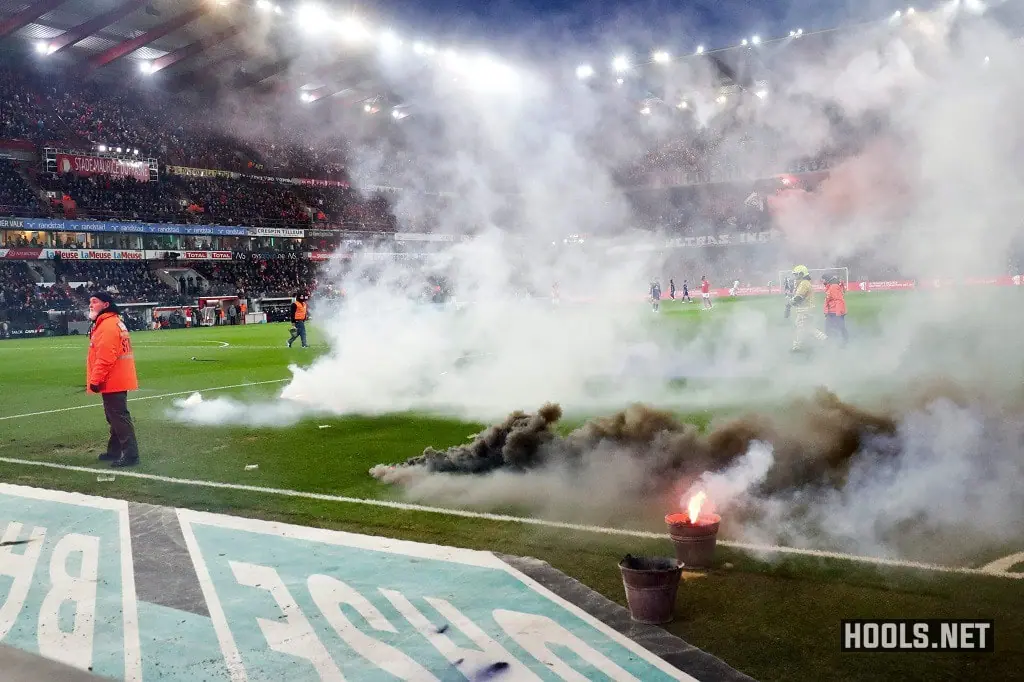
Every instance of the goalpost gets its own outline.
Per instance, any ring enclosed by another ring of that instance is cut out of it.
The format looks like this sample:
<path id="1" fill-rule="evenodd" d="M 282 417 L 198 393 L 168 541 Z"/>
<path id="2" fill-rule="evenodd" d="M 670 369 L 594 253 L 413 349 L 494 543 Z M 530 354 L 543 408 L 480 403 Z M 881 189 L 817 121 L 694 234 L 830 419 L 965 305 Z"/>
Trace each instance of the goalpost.
<path id="1" fill-rule="evenodd" d="M 824 277 L 831 275 L 837 277 L 843 285 L 844 290 L 849 290 L 849 271 L 848 267 L 834 267 L 830 268 L 809 268 L 812 285 L 816 288 L 822 288 Z M 783 284 L 787 278 L 793 278 L 792 269 L 787 270 L 780 270 L 778 284 L 781 293 L 784 293 L 784 289 Z"/>

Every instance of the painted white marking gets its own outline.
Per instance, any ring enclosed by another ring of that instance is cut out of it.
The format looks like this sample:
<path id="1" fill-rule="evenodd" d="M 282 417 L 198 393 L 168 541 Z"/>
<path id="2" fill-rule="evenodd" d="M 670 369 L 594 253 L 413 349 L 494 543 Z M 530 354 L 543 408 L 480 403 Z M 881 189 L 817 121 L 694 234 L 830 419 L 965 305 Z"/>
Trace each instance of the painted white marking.
<path id="1" fill-rule="evenodd" d="M 425 601 L 449 623 L 460 631 L 472 644 L 473 648 L 465 648 L 437 630 L 423 613 L 403 594 L 395 590 L 380 588 L 380 591 L 415 629 L 426 636 L 431 644 L 451 665 L 480 670 L 494 661 L 504 661 L 510 665 L 502 675 L 515 682 L 542 682 L 538 676 L 456 608 L 443 599 L 424 597 Z"/>
<path id="2" fill-rule="evenodd" d="M 96 623 L 96 605 L 100 542 L 99 537 L 68 532 L 58 540 L 52 550 L 49 568 L 49 587 L 39 607 L 37 637 L 39 653 L 43 656 L 83 670 L 91 669 L 93 661 L 93 647 Z M 69 632 L 61 628 L 61 609 L 66 604 L 73 604 L 74 615 Z M 73 554 L 80 556 L 78 576 L 70 574 L 67 569 L 68 557 Z"/>
<path id="3" fill-rule="evenodd" d="M 503 609 L 495 609 L 492 613 L 495 622 L 519 645 L 563 680 L 574 682 L 587 682 L 587 678 L 563 660 L 551 649 L 551 645 L 557 645 L 574 653 L 577 657 L 603 673 L 614 682 L 640 682 L 635 677 L 552 619 L 546 616 Z"/>
<path id="4" fill-rule="evenodd" d="M 142 667 L 137 602 L 129 520 L 128 502 L 121 500 L 91 496 L 80 493 L 59 491 L 0 483 L 0 494 L 115 511 L 119 517 L 119 524 L 122 582 L 122 604 L 124 621 L 125 663 L 124 677 L 127 682 L 137 682 L 142 680 Z M 39 540 L 30 544 L 22 556 L 35 552 L 37 557 L 45 536 L 45 529 L 39 529 L 38 538 L 34 531 L 32 538 Z"/>
<path id="5" fill-rule="evenodd" d="M 385 500 L 351 497 L 233 483 L 179 478 L 121 470 L 116 475 L 127 478 L 135 478 L 196 487 L 234 490 L 290 497 L 429 513 L 465 518 L 530 525 L 599 534 L 655 539 L 665 539 L 665 533 L 587 525 L 542 519 L 438 507 Z M 958 567 L 928 563 L 849 554 L 833 551 L 718 540 L 719 545 L 759 554 L 787 554 L 848 561 L 900 568 L 907 568 L 927 571 L 1024 579 L 1024 574 L 1004 571 L 984 571 L 978 568 Z M 110 474 L 109 469 L 103 469 L 0 456 L 0 462 L 93 474 Z"/>
<path id="6" fill-rule="evenodd" d="M 181 510 L 178 510 L 179 523 L 187 549 L 192 559 L 197 576 L 224 659 L 231 682 L 247 682 L 248 678 L 240 652 L 234 639 L 214 584 L 191 526 L 181 518 Z"/>
<path id="7" fill-rule="evenodd" d="M 236 388 L 287 382 L 291 378 L 235 384 L 224 386 L 194 389 L 148 396 L 142 396 L 128 399 L 129 402 L 158 399 L 169 397 L 205 392 L 226 390 Z M 102 402 L 89 403 L 91 404 L 21 414 L 4 416 L 0 417 L 0 421 L 34 416 L 72 411 L 82 409 L 100 407 Z"/>
<path id="8" fill-rule="evenodd" d="M 341 607 L 345 605 L 354 611 L 375 630 L 395 634 L 399 632 L 375 606 L 363 595 L 349 585 L 331 576 L 316 574 L 307 578 L 307 588 L 314 602 L 326 620 L 342 640 L 358 654 L 376 667 L 406 682 L 438 682 L 437 677 L 402 651 L 367 634 L 353 624 Z"/>
<path id="9" fill-rule="evenodd" d="M 229 566 L 238 584 L 268 592 L 281 611 L 281 617 L 274 619 L 257 617 L 256 621 L 271 650 L 305 660 L 314 668 L 322 682 L 347 682 L 345 677 L 290 592 L 275 568 L 245 562 L 229 561 Z"/>
<path id="10" fill-rule="evenodd" d="M 983 566 L 980 570 L 987 573 L 999 573 L 1006 572 L 1015 565 L 1020 563 L 1024 563 L 1024 552 L 1020 552 L 1001 558 Z"/>
<path id="11" fill-rule="evenodd" d="M 28 538 L 22 537 L 23 524 L 10 520 L 0 538 L 0 563 L 0 576 L 12 579 L 8 593 L 0 607 L 0 640 L 4 639 L 14 625 L 27 599 L 46 535 L 46 529 L 34 526 Z M 22 553 L 15 553 L 14 548 L 9 544 L 24 539 L 30 540 Z"/>
<path id="12" fill-rule="evenodd" d="M 122 600 L 124 636 L 125 682 L 141 682 L 143 678 L 137 595 L 134 577 L 134 567 L 128 506 L 125 502 L 119 512 L 119 534 L 121 545 Z"/>

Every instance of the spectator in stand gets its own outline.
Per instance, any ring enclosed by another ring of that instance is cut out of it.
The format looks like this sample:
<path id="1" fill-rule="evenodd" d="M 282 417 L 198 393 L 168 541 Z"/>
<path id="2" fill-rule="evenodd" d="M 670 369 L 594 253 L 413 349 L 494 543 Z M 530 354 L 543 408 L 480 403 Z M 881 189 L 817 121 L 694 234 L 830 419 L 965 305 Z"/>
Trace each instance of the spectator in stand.
<path id="1" fill-rule="evenodd" d="M 2 215 L 35 216 L 40 214 L 40 208 L 38 199 L 31 188 L 20 174 L 17 167 L 13 162 L 6 160 L 0 160 L 0 211 Z"/>
<path id="2" fill-rule="evenodd" d="M 99 262 L 58 260 L 53 263 L 58 283 L 66 287 L 69 282 L 79 283 L 79 297 L 84 293 L 83 289 L 94 289 L 103 290 L 115 295 L 124 303 L 155 302 L 178 303 L 186 299 L 171 287 L 165 284 L 152 274 L 145 262 Z"/>
<path id="3" fill-rule="evenodd" d="M 284 259 L 232 262 L 197 262 L 190 265 L 210 281 L 209 293 L 219 295 L 236 295 L 241 298 L 288 297 L 290 292 L 306 286 L 311 282 L 316 285 L 316 263 L 305 259 L 299 260 Z"/>

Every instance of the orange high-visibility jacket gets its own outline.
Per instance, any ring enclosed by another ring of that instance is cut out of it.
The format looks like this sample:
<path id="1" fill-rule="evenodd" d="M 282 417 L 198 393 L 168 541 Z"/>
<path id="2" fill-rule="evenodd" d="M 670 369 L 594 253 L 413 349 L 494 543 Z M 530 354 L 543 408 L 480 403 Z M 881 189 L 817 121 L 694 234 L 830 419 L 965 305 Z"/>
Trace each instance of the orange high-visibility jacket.
<path id="1" fill-rule="evenodd" d="M 98 317 L 90 333 L 90 341 L 87 359 L 87 386 L 98 385 L 101 393 L 113 393 L 138 389 L 138 382 L 131 343 L 127 329 L 117 313 L 105 312 Z"/>
<path id="2" fill-rule="evenodd" d="M 846 315 L 846 307 L 843 289 L 841 284 L 835 283 L 826 285 L 824 310 L 825 314 Z"/>

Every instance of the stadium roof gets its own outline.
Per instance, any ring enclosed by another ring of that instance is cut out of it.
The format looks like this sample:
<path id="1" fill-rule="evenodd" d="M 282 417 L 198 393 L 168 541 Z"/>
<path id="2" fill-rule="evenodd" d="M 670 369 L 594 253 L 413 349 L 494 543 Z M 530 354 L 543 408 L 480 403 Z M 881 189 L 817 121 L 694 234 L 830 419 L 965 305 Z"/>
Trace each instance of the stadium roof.
<path id="1" fill-rule="evenodd" d="M 257 87 L 302 93 L 304 102 L 332 96 L 343 102 L 400 101 L 388 90 L 372 57 L 386 35 L 367 26 L 346 28 L 347 18 L 342 10 L 325 8 L 319 16 L 303 16 L 310 6 L 293 0 L 0 0 L 0 50 L 29 46 L 41 61 L 66 62 L 97 77 L 125 84 L 141 78 L 162 82 L 171 89 L 199 88 L 212 84 L 237 88 Z M 634 100 L 658 99 L 676 105 L 688 96 L 687 87 L 691 83 L 714 84 L 724 93 L 741 90 L 763 97 L 792 64 L 819 58 L 832 42 L 857 26 L 820 30 L 793 28 L 787 36 L 749 36 L 740 44 L 723 48 L 688 46 L 688 52 L 639 54 L 622 58 L 636 65 L 621 75 L 627 87 L 622 92 Z M 617 80 L 611 54 L 606 64 L 586 69 L 613 86 Z M 1005 4 L 993 7 L 988 14 L 1003 11 L 999 23 L 1020 26 L 1020 12 L 1007 10 Z M 335 32 L 342 42 L 310 40 L 305 31 Z M 361 32 L 360 39 L 347 39 L 346 32 Z M 571 64 L 552 67 L 571 69 Z"/>
<path id="2" fill-rule="evenodd" d="M 265 0 L 0 0 L 0 38 L 30 44 L 40 59 L 68 62 L 101 78 L 125 79 L 158 76 L 173 88 L 196 87 L 213 82 L 241 87 L 260 85 L 318 92 L 318 96 L 340 93 L 355 101 L 380 95 L 365 53 L 355 49 L 335 52 L 299 49 L 303 41 L 295 36 L 295 25 L 289 23 L 282 7 Z"/>

